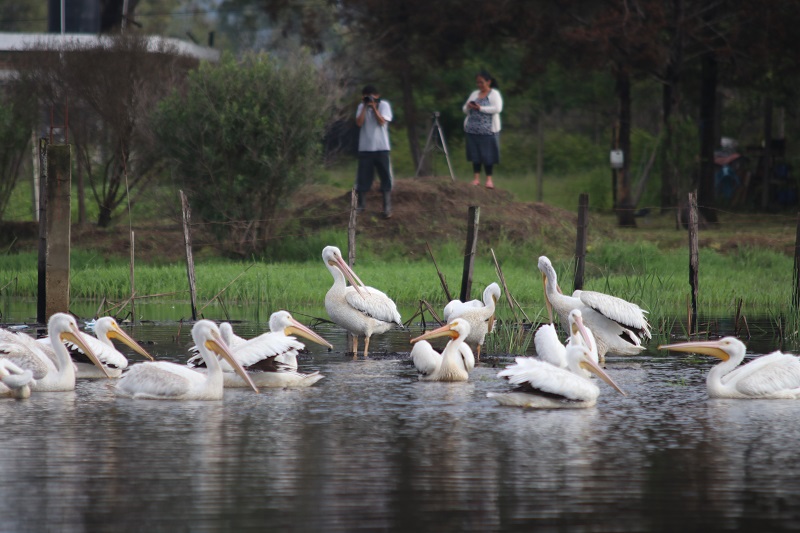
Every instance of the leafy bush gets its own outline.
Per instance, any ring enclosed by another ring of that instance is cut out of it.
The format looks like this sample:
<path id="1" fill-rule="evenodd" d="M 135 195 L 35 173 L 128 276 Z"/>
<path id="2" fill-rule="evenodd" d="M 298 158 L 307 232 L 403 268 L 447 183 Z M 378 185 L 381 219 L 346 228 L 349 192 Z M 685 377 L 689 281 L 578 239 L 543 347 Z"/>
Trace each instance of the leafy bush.
<path id="1" fill-rule="evenodd" d="M 185 91 L 173 93 L 159 104 L 154 121 L 156 133 L 166 154 L 174 164 L 179 181 L 189 196 L 193 212 L 205 219 L 228 251 L 243 255 L 262 250 L 271 227 L 276 206 L 291 191 L 310 178 L 318 167 L 320 142 L 323 132 L 323 120 L 328 113 L 331 90 L 322 81 L 317 69 L 307 56 L 296 57 L 282 64 L 265 54 L 249 54 L 238 60 L 226 54 L 218 64 L 204 64 L 190 73 Z"/>

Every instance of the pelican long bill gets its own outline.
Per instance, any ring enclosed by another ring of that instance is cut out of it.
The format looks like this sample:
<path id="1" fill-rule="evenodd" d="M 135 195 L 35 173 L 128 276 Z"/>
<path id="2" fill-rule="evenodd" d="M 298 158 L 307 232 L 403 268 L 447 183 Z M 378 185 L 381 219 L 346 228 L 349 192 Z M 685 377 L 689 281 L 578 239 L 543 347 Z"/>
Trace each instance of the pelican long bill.
<path id="1" fill-rule="evenodd" d="M 364 284 L 357 275 L 337 253 L 334 260 L 336 264 L 333 266 L 338 266 L 345 276 L 350 282 L 353 287 L 360 296 L 365 297 L 364 293 L 361 289 L 366 290 Z"/>
<path id="2" fill-rule="evenodd" d="M 664 345 L 659 345 L 657 349 L 664 349 L 672 351 L 677 351 L 689 353 L 695 353 L 707 355 L 726 361 L 730 358 L 729 354 L 721 349 L 718 341 L 694 341 L 690 342 Z"/>
<path id="3" fill-rule="evenodd" d="M 600 366 L 588 356 L 588 351 L 585 351 L 581 365 L 588 370 L 596 375 L 619 392 L 624 395 L 626 394 Z"/>
<path id="4" fill-rule="evenodd" d="M 544 295 L 545 304 L 548 312 L 548 318 L 551 324 L 553 324 L 553 308 L 551 304 L 547 295 L 547 277 L 545 273 L 542 273 L 542 280 Z"/>
<path id="5" fill-rule="evenodd" d="M 411 343 L 415 343 L 421 340 L 425 340 L 439 337 L 448 336 L 454 338 L 458 337 L 459 333 L 452 328 L 452 324 L 446 324 L 441 327 L 431 331 L 425 333 L 415 338 L 410 341 Z"/>
<path id="6" fill-rule="evenodd" d="M 61 338 L 62 342 L 66 340 L 73 343 L 81 349 L 84 353 L 96 366 L 102 370 L 106 377 L 111 378 L 108 370 L 84 341 L 81 333 L 75 324 L 71 324 L 69 330 L 61 333 Z"/>
<path id="7" fill-rule="evenodd" d="M 144 357 L 151 361 L 155 360 L 148 352 L 118 326 L 115 322 L 108 334 L 111 337 L 113 337 L 119 340 Z"/>
<path id="8" fill-rule="evenodd" d="M 284 333 L 286 335 L 290 335 L 294 334 L 299 335 L 318 344 L 328 347 L 329 349 L 333 349 L 332 343 L 330 343 L 315 332 L 303 324 L 291 317 L 291 325 L 285 328 Z"/>
<path id="9" fill-rule="evenodd" d="M 257 387 L 247 372 L 231 353 L 229 349 L 217 332 L 214 332 L 213 338 L 206 341 L 205 346 L 214 353 L 226 360 L 240 377 L 257 393 L 259 392 Z"/>

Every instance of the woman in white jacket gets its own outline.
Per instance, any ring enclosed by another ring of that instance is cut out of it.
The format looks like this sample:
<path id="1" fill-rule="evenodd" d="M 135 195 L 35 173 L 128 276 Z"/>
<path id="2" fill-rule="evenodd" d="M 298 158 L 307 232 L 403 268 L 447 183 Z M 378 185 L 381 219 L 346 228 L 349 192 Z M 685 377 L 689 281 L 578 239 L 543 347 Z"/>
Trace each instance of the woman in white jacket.
<path id="1" fill-rule="evenodd" d="M 493 165 L 500 163 L 499 142 L 499 133 L 501 129 L 500 113 L 503 106 L 502 98 L 497 88 L 496 82 L 488 72 L 482 71 L 476 75 L 477 90 L 473 91 L 462 108 L 467 115 L 464 124 L 464 128 L 466 135 L 466 146 L 467 160 L 473 163 L 474 179 L 472 184 L 476 186 L 480 185 L 480 173 L 482 165 L 486 174 L 486 188 L 493 189 L 494 185 L 492 179 Z"/>

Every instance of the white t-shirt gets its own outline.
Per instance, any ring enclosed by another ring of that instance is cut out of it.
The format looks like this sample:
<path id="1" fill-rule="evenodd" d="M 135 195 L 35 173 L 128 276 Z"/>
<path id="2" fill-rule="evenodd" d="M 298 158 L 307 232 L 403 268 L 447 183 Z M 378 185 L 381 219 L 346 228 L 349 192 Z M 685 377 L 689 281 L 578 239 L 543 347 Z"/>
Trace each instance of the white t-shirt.
<path id="1" fill-rule="evenodd" d="M 388 101 L 382 99 L 378 105 L 378 109 L 381 115 L 387 122 L 380 126 L 372 109 L 367 110 L 364 122 L 360 129 L 358 150 L 367 152 L 386 151 L 390 151 L 389 130 L 388 126 L 393 117 L 391 107 Z M 362 101 L 359 105 L 356 112 L 356 117 L 359 116 L 364 105 Z"/>

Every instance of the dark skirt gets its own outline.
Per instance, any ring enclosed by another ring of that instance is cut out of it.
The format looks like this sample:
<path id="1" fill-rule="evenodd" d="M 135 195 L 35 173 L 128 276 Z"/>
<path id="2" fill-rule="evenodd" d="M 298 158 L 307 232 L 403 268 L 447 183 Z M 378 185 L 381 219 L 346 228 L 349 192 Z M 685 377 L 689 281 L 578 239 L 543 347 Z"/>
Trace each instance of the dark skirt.
<path id="1" fill-rule="evenodd" d="M 479 163 L 485 165 L 495 165 L 500 162 L 499 141 L 499 134 L 485 135 L 481 135 L 466 133 L 466 152 L 467 160 L 473 163 Z"/>

